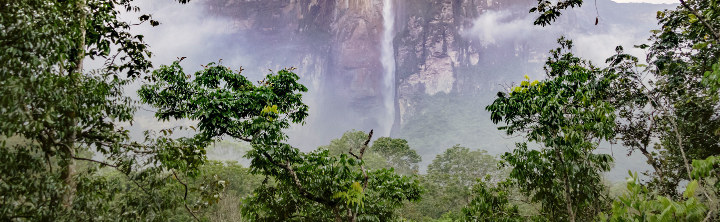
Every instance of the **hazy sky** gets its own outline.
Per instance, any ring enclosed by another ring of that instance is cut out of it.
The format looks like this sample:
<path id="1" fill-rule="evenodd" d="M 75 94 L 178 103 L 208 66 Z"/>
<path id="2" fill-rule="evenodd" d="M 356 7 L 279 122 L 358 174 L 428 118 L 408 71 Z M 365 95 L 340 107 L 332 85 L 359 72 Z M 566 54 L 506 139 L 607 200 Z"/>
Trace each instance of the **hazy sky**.
<path id="1" fill-rule="evenodd" d="M 677 0 L 613 0 L 613 1 L 621 3 L 637 2 L 638 3 L 647 3 L 666 4 L 671 3 L 669 4 L 678 3 L 680 2 Z"/>

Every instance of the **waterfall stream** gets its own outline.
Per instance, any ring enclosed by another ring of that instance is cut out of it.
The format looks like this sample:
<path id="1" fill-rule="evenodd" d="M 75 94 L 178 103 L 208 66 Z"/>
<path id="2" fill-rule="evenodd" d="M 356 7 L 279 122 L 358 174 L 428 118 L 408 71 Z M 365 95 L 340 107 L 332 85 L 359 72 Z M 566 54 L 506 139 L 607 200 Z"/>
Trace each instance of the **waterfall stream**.
<path id="1" fill-rule="evenodd" d="M 386 112 L 381 124 L 384 128 L 384 136 L 389 136 L 392 127 L 394 122 L 395 114 L 395 63 L 393 43 L 394 35 L 394 19 L 395 19 L 392 7 L 392 0 L 383 0 L 383 10 L 382 14 L 383 18 L 383 27 L 384 27 L 381 46 L 381 61 L 384 69 L 383 78 L 384 83 L 383 96 L 385 110 Z"/>

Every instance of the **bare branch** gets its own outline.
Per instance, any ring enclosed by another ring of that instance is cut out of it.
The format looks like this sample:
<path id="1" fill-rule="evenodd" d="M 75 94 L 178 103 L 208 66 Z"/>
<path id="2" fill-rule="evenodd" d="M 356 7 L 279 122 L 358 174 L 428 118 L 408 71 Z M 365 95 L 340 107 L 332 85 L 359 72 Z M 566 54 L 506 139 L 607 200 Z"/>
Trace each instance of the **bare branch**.
<path id="1" fill-rule="evenodd" d="M 187 184 L 181 181 L 174 170 L 172 172 L 176 180 L 184 186 L 184 193 L 183 202 L 186 209 L 193 217 L 196 221 L 200 221 L 193 211 L 188 207 L 187 202 L 188 188 Z"/>
<path id="2" fill-rule="evenodd" d="M 360 151 L 360 159 L 362 159 L 366 149 L 367 148 L 370 141 L 373 135 L 373 130 L 371 130 L 368 135 L 368 137 L 366 141 L 364 142 L 363 146 Z"/>
<path id="3" fill-rule="evenodd" d="M 353 150 L 349 151 L 349 154 L 356 158 L 357 159 L 362 159 L 360 157 L 352 152 L 352 151 Z"/>
<path id="4" fill-rule="evenodd" d="M 373 130 L 371 130 L 368 135 L 368 137 L 361 148 L 360 147 L 360 152 L 358 156 L 351 151 L 348 152 L 357 159 L 362 161 L 365 152 L 368 147 L 368 145 L 373 135 Z M 365 165 L 360 165 L 361 170 L 363 174 L 364 179 L 363 186 L 363 190 L 364 192 L 367 187 L 368 183 L 368 177 L 367 172 L 364 166 Z"/>
<path id="5" fill-rule="evenodd" d="M 91 159 L 85 158 L 80 157 L 72 156 L 73 159 L 86 161 L 91 162 L 97 163 L 101 165 L 116 168 L 120 167 L 116 165 L 115 165 L 100 161 Z"/>
<path id="6" fill-rule="evenodd" d="M 712 210 L 709 210 L 706 216 L 703 221 L 703 222 L 707 221 L 711 218 L 712 214 Z"/>

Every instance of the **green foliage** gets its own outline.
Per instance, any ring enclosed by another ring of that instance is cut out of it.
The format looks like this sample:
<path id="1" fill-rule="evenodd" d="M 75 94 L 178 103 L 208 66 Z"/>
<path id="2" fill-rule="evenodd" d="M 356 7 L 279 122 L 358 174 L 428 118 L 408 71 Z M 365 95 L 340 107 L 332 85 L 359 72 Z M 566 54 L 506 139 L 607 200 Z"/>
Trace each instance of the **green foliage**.
<path id="1" fill-rule="evenodd" d="M 484 180 L 478 179 L 472 190 L 473 198 L 469 204 L 462 209 L 464 221 L 500 221 L 504 222 L 517 221 L 524 221 L 525 219 L 520 214 L 517 205 L 510 204 L 508 198 L 509 194 L 506 187 L 508 185 L 502 182 L 495 187 L 490 187 L 489 183 L 489 176 Z"/>
<path id="2" fill-rule="evenodd" d="M 418 163 L 422 160 L 415 150 L 411 149 L 406 140 L 402 139 L 395 139 L 387 137 L 382 137 L 374 141 L 370 151 L 376 153 L 380 156 L 385 158 L 392 169 L 396 172 L 403 175 L 408 175 L 417 174 L 418 170 Z"/>
<path id="3" fill-rule="evenodd" d="M 338 198 L 347 203 L 348 207 L 354 208 L 357 212 L 358 208 L 364 208 L 364 200 L 365 196 L 362 187 L 359 182 L 353 182 L 347 191 L 342 191 L 334 194 L 334 198 Z"/>
<path id="4" fill-rule="evenodd" d="M 610 217 L 601 214 L 603 220 L 622 221 L 696 221 L 712 219 L 713 214 L 704 214 L 716 194 L 703 187 L 704 183 L 714 184 L 716 179 L 705 179 L 714 168 L 712 156 L 718 154 L 718 141 L 713 139 L 720 128 L 717 110 L 718 102 L 716 76 L 720 35 L 717 31 L 720 8 L 715 1 L 681 1 L 677 9 L 657 12 L 657 17 L 662 29 L 652 31 L 652 44 L 635 46 L 648 51 L 648 65 L 638 64 L 638 59 L 623 52 L 622 47 L 616 48 L 617 53 L 606 61 L 611 65 L 602 71 L 618 75 L 610 79 L 612 81 L 603 93 L 611 95 L 605 98 L 617 110 L 618 120 L 615 129 L 624 145 L 632 152 L 640 151 L 654 169 L 650 182 L 646 185 L 639 184 L 637 175 L 632 175 L 628 182 L 628 192 L 613 203 Z M 538 11 L 542 14 L 535 23 L 545 25 L 553 21 L 561 13 L 552 11 L 552 4 L 540 2 L 531 12 Z M 696 199 L 694 194 L 697 187 L 703 191 L 704 198 Z M 678 192 L 684 182 L 688 182 L 682 197 Z M 693 161 L 692 174 L 688 159 L 707 159 L 704 161 Z M 581 0 L 566 5 L 583 4 Z M 541 11 L 542 7 L 550 7 L 546 12 Z M 532 123 L 543 124 L 541 119 Z M 568 4 L 561 0 L 558 4 Z"/>
<path id="5" fill-rule="evenodd" d="M 691 175 L 693 179 L 699 181 L 701 188 L 704 191 L 705 197 L 710 200 L 706 200 L 708 207 L 714 207 L 710 210 L 717 210 L 717 204 L 716 206 L 712 197 L 717 197 L 720 192 L 720 174 L 717 173 L 720 172 L 720 158 L 717 156 L 712 156 L 702 160 L 693 160 L 692 165 L 692 171 Z M 711 198 L 708 194 L 713 194 Z"/>
<path id="6" fill-rule="evenodd" d="M 695 178 L 705 178 L 715 174 L 716 169 L 717 171 L 717 166 L 720 165 L 720 159 L 716 156 L 711 156 L 706 159 L 702 160 L 693 160 L 692 164 L 693 168 L 692 177 Z"/>
<path id="7" fill-rule="evenodd" d="M 488 155 L 486 151 L 482 150 L 473 150 L 459 145 L 455 145 L 437 156 L 429 166 L 427 174 L 421 176 L 421 184 L 426 190 L 421 200 L 415 203 L 411 203 L 401 211 L 403 216 L 410 219 L 421 220 L 438 219 L 444 217 L 447 219 L 459 219 L 461 216 L 461 209 L 471 201 L 472 186 L 478 178 L 482 178 L 489 176 L 498 181 L 503 179 L 506 173 L 503 169 L 498 168 L 498 161 L 492 156 Z"/>
<path id="8" fill-rule="evenodd" d="M 443 187 L 452 185 L 469 188 L 474 184 L 477 178 L 482 178 L 488 175 L 499 177 L 498 162 L 493 156 L 488 155 L 486 150 L 471 150 L 458 144 L 446 150 L 441 154 L 437 155 L 433 161 L 428 167 L 428 178 Z"/>
<path id="9" fill-rule="evenodd" d="M 362 131 L 351 130 L 346 132 L 339 138 L 331 140 L 329 144 L 324 146 L 319 147 L 318 149 L 326 150 L 333 156 L 339 156 L 343 154 L 346 154 L 354 149 L 357 149 L 363 146 L 363 144 L 367 138 L 367 134 Z M 371 153 L 371 150 L 367 150 L 370 151 L 366 155 Z"/>
<path id="10" fill-rule="evenodd" d="M 720 11 L 717 1 L 683 1 L 679 9 L 657 13 L 662 29 L 653 31 L 652 44 L 637 46 L 649 51 L 647 67 L 618 47 L 607 69 L 599 69 L 568 52 L 573 44 L 562 38 L 546 64 L 547 79 L 531 81 L 528 77 L 508 93 L 500 93 L 494 103 L 488 107 L 493 123 L 505 122 L 501 129 L 510 135 L 522 134 L 539 149 L 530 149 L 527 142 L 503 156 L 503 164 L 511 167 L 508 181 L 500 182 L 506 173 L 491 155 L 456 145 L 435 158 L 426 175 L 416 175 L 421 158 L 406 140 L 383 137 L 371 143 L 372 132 L 351 131 L 316 151 L 305 153 L 287 143 L 288 136 L 282 131 L 294 124 L 303 124 L 309 109 L 302 101 L 302 94 L 308 91 L 291 68 L 272 73 L 256 84 L 237 71 L 212 63 L 192 75 L 186 75 L 178 62 L 161 67 L 148 76 L 141 75 L 151 69 L 149 46 L 143 42 L 143 36 L 129 30 L 135 25 L 119 20 L 120 13 L 140 11 L 131 0 L 71 0 L 65 1 L 17 0 L 0 3 L 0 170 L 0 221 L 178 221 L 199 220 L 222 221 L 386 221 L 407 219 L 451 221 L 589 220 L 632 221 L 695 221 L 715 219 L 719 207 L 714 201 L 720 191 L 718 167 L 720 120 L 719 71 Z M 601 173 L 608 170 L 613 158 L 594 152 L 600 140 L 612 140 L 617 134 L 630 151 L 640 150 L 655 169 L 648 185 L 640 184 L 637 174 L 631 174 L 626 193 L 616 199 L 609 208 Z M 130 132 L 120 126 L 133 120 L 136 102 L 124 94 L 126 87 L 139 79 L 146 81 L 139 92 L 142 101 L 156 108 L 158 120 L 188 119 L 197 121 L 197 134 L 187 138 L 171 136 L 183 127 L 144 132 L 144 141 L 130 140 Z M 421 139 L 422 147 L 436 147 L 442 137 L 457 138 L 457 130 L 433 128 L 452 114 L 479 119 L 475 107 L 442 108 L 428 112 L 432 121 L 410 121 L 408 135 Z M 234 163 L 207 162 L 206 147 L 228 136 L 251 144 L 246 156 L 251 162 L 248 169 Z M 566 9 L 581 6 L 583 0 L 538 1 L 536 25 L 551 25 Z M 511 197 L 516 189 L 542 207 L 541 214 L 526 217 Z M 450 103 L 453 94 L 441 94 L 419 103 L 425 104 Z M 83 70 L 85 58 L 106 60 L 99 70 Z M 137 21 L 154 26 L 161 24 L 145 13 Z M 653 79 L 646 84 L 638 67 L 646 67 Z"/>
<path id="11" fill-rule="evenodd" d="M 43 207 L 58 206 L 60 203 L 62 192 L 59 192 L 63 186 L 63 182 L 58 175 L 47 175 L 45 167 L 46 163 L 44 159 L 34 151 L 24 147 L 18 147 L 16 150 L 6 146 L 4 140 L 0 144 L 0 161 L 2 161 L 0 165 L 0 192 L 2 192 L 2 200 L 7 202 L 0 207 L 0 213 L 5 219 L 9 220 L 13 218 L 34 218 L 40 220 L 51 220 L 58 217 L 63 213 L 62 209 L 54 210 L 42 210 Z"/>
<path id="12" fill-rule="evenodd" d="M 344 154 L 338 157 L 329 155 L 329 151 L 323 150 L 308 153 L 305 158 L 306 162 L 300 164 L 296 171 L 300 182 L 306 190 L 325 195 L 316 199 L 311 199 L 299 193 L 295 184 L 265 182 L 245 203 L 243 209 L 247 219 L 255 221 L 274 221 L 278 220 L 291 221 L 326 221 L 339 217 L 345 220 L 356 217 L 358 221 L 386 221 L 394 218 L 394 209 L 402 205 L 404 200 L 419 200 L 420 189 L 417 180 L 406 177 L 398 177 L 393 171 L 384 169 L 369 171 L 367 186 L 362 192 L 358 192 L 357 186 L 363 183 L 363 175 L 359 167 L 362 163 Z M 352 211 L 355 216 L 345 214 Z"/>
<path id="13" fill-rule="evenodd" d="M 0 187 L 4 204 L 0 205 L 0 220 L 39 220 L 44 221 L 67 220 L 158 220 L 162 210 L 182 204 L 173 194 L 157 191 L 166 186 L 178 185 L 177 180 L 167 179 L 170 171 L 193 171 L 194 165 L 183 163 L 184 159 L 173 159 L 168 156 L 187 145 L 184 141 L 155 136 L 153 132 L 146 132 L 145 142 L 130 141 L 129 132 L 120 125 L 132 121 L 135 108 L 133 100 L 123 94 L 125 87 L 151 68 L 149 58 L 151 54 L 141 35 L 131 33 L 129 23 L 118 19 L 119 13 L 140 10 L 131 0 L 75 0 L 65 1 L 19 0 L 3 2 L 0 11 L 0 93 L 0 139 L 3 161 L 0 166 L 3 170 L 3 178 Z M 104 167 L 112 168 L 129 180 L 132 187 L 116 187 L 114 181 L 102 176 L 98 169 Z M 87 71 L 83 69 L 83 62 L 87 57 L 106 61 L 101 69 Z M 149 21 L 153 26 L 159 23 L 146 15 L 139 17 L 140 22 Z M 126 203 L 119 208 L 110 208 L 111 203 Z M 130 189 L 144 191 L 131 194 Z M 6 182 L 5 178 L 14 178 L 12 182 Z"/>
<path id="14" fill-rule="evenodd" d="M 181 158 L 193 166 L 201 165 L 205 152 L 204 147 L 224 135 L 251 142 L 255 149 L 245 155 L 254 160 L 250 165 L 253 170 L 265 171 L 276 162 L 265 157 L 287 160 L 299 152 L 286 144 L 277 144 L 288 137 L 281 131 L 292 123 L 300 123 L 307 115 L 307 106 L 301 103 L 301 92 L 307 91 L 305 87 L 296 82 L 299 77 L 286 69 L 274 74 L 268 75 L 265 81 L 256 86 L 242 75 L 224 66 L 209 64 L 207 68 L 196 73 L 194 78 L 185 74 L 177 61 L 169 66 L 162 66 L 147 79 L 155 84 L 145 84 L 138 92 L 143 101 L 158 108 L 156 115 L 160 120 L 187 118 L 198 121 L 198 134 L 187 140 L 195 146 L 188 146 L 181 152 L 167 156 L 173 158 Z M 269 106 L 277 106 L 274 112 L 263 112 Z"/>
<path id="15" fill-rule="evenodd" d="M 217 137 L 227 135 L 237 139 L 246 140 L 253 140 L 253 145 L 260 144 L 270 144 L 288 138 L 281 130 L 288 127 L 292 123 L 301 123 L 307 115 L 307 106 L 301 103 L 302 92 L 306 92 L 307 88 L 296 82 L 300 78 L 288 70 L 282 70 L 275 74 L 268 75 L 265 80 L 256 85 L 240 74 L 241 70 L 235 72 L 228 68 L 212 63 L 207 65 L 205 69 L 198 72 L 191 76 L 185 74 L 177 61 L 169 66 L 162 66 L 147 79 L 153 84 L 145 84 L 138 92 L 143 101 L 158 108 L 156 115 L 160 120 L 179 119 L 185 118 L 198 121 L 198 133 L 193 139 L 199 143 L 208 144 Z M 260 153 L 252 152 L 247 155 L 255 157 Z M 281 149 L 288 148 L 282 145 L 276 145 Z"/>
<path id="16" fill-rule="evenodd" d="M 253 190 L 262 182 L 262 177 L 256 176 L 249 173 L 249 169 L 232 162 L 224 162 L 210 161 L 199 168 L 199 173 L 197 177 L 185 177 L 177 175 L 182 183 L 178 182 L 174 174 L 169 177 L 162 175 L 141 181 L 157 185 L 142 187 L 154 187 L 154 189 L 138 189 L 136 184 L 126 176 L 113 170 L 105 169 L 96 172 L 92 189 L 102 188 L 110 192 L 104 192 L 105 196 L 98 197 L 97 202 L 81 201 L 76 201 L 90 204 L 86 207 L 95 207 L 81 218 L 99 221 L 135 221 L 139 220 L 162 221 L 189 221 L 193 219 L 185 205 L 196 215 L 199 220 L 208 221 L 240 221 L 239 209 L 241 199 L 252 194 Z M 187 197 L 184 197 L 187 185 Z"/>
<path id="17" fill-rule="evenodd" d="M 718 63 L 712 65 L 711 70 L 706 71 L 704 74 L 703 82 L 712 90 L 710 91 L 718 91 L 720 88 L 720 61 L 718 61 Z"/>
<path id="18" fill-rule="evenodd" d="M 712 83 L 720 48 L 716 44 L 719 39 L 708 27 L 718 27 L 719 23 L 720 8 L 711 1 L 686 1 L 676 9 L 658 12 L 658 21 L 662 28 L 652 31 L 651 44 L 636 46 L 648 51 L 648 66 L 643 70 L 638 70 L 637 59 L 618 50 L 618 54 L 607 60 L 611 64 L 609 68 L 623 74 L 618 80 L 619 87 L 614 91 L 617 96 L 615 100 L 616 106 L 619 111 L 618 132 L 622 141 L 632 152 L 640 151 L 655 170 L 647 174 L 651 176 L 649 188 L 667 196 L 678 198 L 681 184 L 688 181 L 690 177 L 689 161 L 693 159 L 701 159 L 720 154 L 720 143 L 712 138 L 716 137 L 720 124 L 717 107 L 720 103 L 717 92 Z M 647 82 L 642 79 L 652 79 Z"/>
<path id="19" fill-rule="evenodd" d="M 339 157 L 342 155 L 347 155 L 351 151 L 358 152 L 358 148 L 362 147 L 365 140 L 367 140 L 367 134 L 361 131 L 352 130 L 344 133 L 340 138 L 331 140 L 329 145 L 321 146 L 317 148 L 320 150 L 327 150 L 331 156 Z M 368 149 L 364 155 L 363 159 L 364 163 L 363 165 L 369 170 L 375 170 L 387 168 L 391 168 L 387 159 L 371 149 Z"/>
<path id="20" fill-rule="evenodd" d="M 570 8 L 578 7 L 582 6 L 583 0 L 562 0 L 558 1 L 538 0 L 537 6 L 530 9 L 530 13 L 535 13 L 539 14 L 534 23 L 535 25 L 539 25 L 543 26 L 550 25 L 562 14 L 561 11 Z"/>
<path id="21" fill-rule="evenodd" d="M 343 147 L 344 141 L 333 142 L 339 145 L 332 149 L 341 155 L 331 155 L 329 149 L 320 149 L 314 152 L 304 153 L 286 143 L 287 135 L 282 131 L 294 123 L 302 123 L 307 116 L 307 106 L 302 103 L 302 93 L 308 89 L 297 82 L 299 77 L 290 69 L 267 75 L 264 80 L 254 84 L 241 75 L 241 71 L 233 71 L 229 68 L 211 63 L 202 70 L 191 76 L 184 73 L 178 61 L 153 72 L 148 84 L 142 86 L 139 93 L 143 101 L 158 109 L 156 116 L 162 120 L 185 118 L 198 121 L 199 133 L 190 139 L 199 149 L 184 151 L 185 155 L 203 157 L 204 151 L 203 147 L 223 136 L 227 136 L 249 142 L 253 148 L 245 156 L 251 160 L 250 168 L 253 173 L 261 174 L 274 181 L 265 181 L 243 205 L 243 213 L 249 221 L 300 220 L 323 220 L 340 219 L 366 221 L 383 221 L 393 218 L 393 210 L 402 205 L 402 201 L 419 199 L 420 189 L 416 180 L 399 176 L 388 170 L 365 170 L 363 156 L 373 133 L 356 147 Z M 362 183 L 362 191 L 358 193 L 356 184 Z M 346 154 L 337 149 L 347 149 Z"/>
<path id="22" fill-rule="evenodd" d="M 652 30 L 652 44 L 635 46 L 648 51 L 648 65 L 638 64 L 637 58 L 624 53 L 622 47 L 616 48 L 617 54 L 608 59 L 609 67 L 599 72 L 590 66 L 591 73 L 604 73 L 609 83 L 599 84 L 601 89 L 595 89 L 600 97 L 593 100 L 605 101 L 604 107 L 609 104 L 616 110 L 619 117 L 615 129 L 623 143 L 631 152 L 640 151 L 654 169 L 649 186 L 639 184 L 636 174 L 628 181 L 628 192 L 614 202 L 610 219 L 604 214 L 602 220 L 623 221 L 696 221 L 712 219 L 713 214 L 703 214 L 707 209 L 703 201 L 713 203 L 714 194 L 703 188 L 704 199 L 695 199 L 695 188 L 702 188 L 704 183 L 715 184 L 715 179 L 705 179 L 715 167 L 711 156 L 717 155 L 719 142 L 714 139 L 720 127 L 717 110 L 719 99 L 717 95 L 717 66 L 720 35 L 717 31 L 720 8 L 716 1 L 681 1 L 677 9 L 658 12 L 658 19 L 662 30 Z M 533 92 L 533 85 L 546 89 L 543 83 L 535 84 L 524 82 L 520 87 L 514 88 L 508 100 L 503 93 L 488 109 L 499 112 L 491 117 L 496 122 L 502 120 L 520 126 L 516 128 L 511 125 L 504 129 L 510 134 L 527 126 L 531 127 L 557 124 L 555 120 L 549 122 L 544 119 L 503 113 L 516 95 Z M 581 5 L 583 0 L 552 3 L 540 1 L 531 11 L 541 13 L 534 24 L 548 25 L 560 15 L 560 10 Z M 506 155 L 505 159 L 517 169 L 534 168 L 524 163 L 542 164 L 543 151 L 528 151 L 524 144 L 512 155 Z M 602 129 L 613 119 L 600 117 L 577 122 L 577 126 L 589 124 L 600 125 L 580 130 L 599 132 L 591 136 L 602 139 L 610 139 L 613 134 L 612 129 Z M 535 139 L 532 131 L 525 131 L 530 139 L 539 142 L 548 147 L 547 131 L 541 131 L 540 137 Z M 573 65 L 573 60 L 559 61 L 550 70 L 568 70 L 562 66 Z M 519 174 L 510 173 L 512 178 L 525 177 L 534 171 L 525 171 Z M 534 182 L 534 187 L 558 187 L 531 181 L 523 181 L 518 185 L 523 186 L 524 182 Z M 551 110 L 565 110 L 542 103 L 535 106 Z M 515 106 L 519 113 L 538 108 L 532 107 Z M 682 197 L 677 193 L 683 182 L 688 182 Z M 559 168 L 555 166 L 545 165 L 543 169 L 548 173 Z M 564 91 L 582 95 L 575 92 L 584 87 L 575 87 Z M 692 174 L 688 159 L 706 159 L 693 162 Z M 601 109 L 597 113 L 611 113 L 612 109 Z M 558 75 L 549 73 L 548 77 L 556 80 Z M 571 133 L 562 132 L 564 137 L 574 137 Z M 578 112 L 560 114 L 565 118 Z M 572 85 L 574 78 L 563 83 Z M 605 168 L 604 164 L 598 164 L 600 170 Z M 539 99 L 531 97 L 524 101 Z M 637 70 L 642 67 L 647 67 L 642 71 Z"/>
<path id="23" fill-rule="evenodd" d="M 694 180 L 688 184 L 683 195 L 685 199 L 682 201 L 676 201 L 667 197 L 657 195 L 649 191 L 647 187 L 639 184 L 637 173 L 630 172 L 630 176 L 627 181 L 627 192 L 621 196 L 612 204 L 612 208 L 609 215 L 602 213 L 598 216 L 600 221 L 647 221 L 651 222 L 668 221 L 704 221 L 707 209 L 704 204 L 694 197 L 696 189 L 698 185 L 698 181 Z"/>
<path id="24" fill-rule="evenodd" d="M 382 137 L 372 142 L 372 146 L 367 150 L 363 158 L 365 166 L 369 169 L 374 169 L 391 168 L 397 173 L 401 175 L 412 175 L 417 174 L 421 158 L 414 149 L 411 149 L 406 140 L 387 137 Z M 329 151 L 331 156 L 339 156 L 359 147 L 362 147 L 363 143 L 368 137 L 364 132 L 352 130 L 344 133 L 342 137 L 331 141 L 328 145 L 319 147 L 319 149 L 324 149 Z"/>
<path id="25" fill-rule="evenodd" d="M 612 159 L 609 155 L 593 153 L 598 144 L 592 140 L 608 140 L 614 137 L 615 116 L 614 109 L 608 101 L 611 83 L 615 76 L 612 72 L 603 72 L 566 51 L 572 49 L 572 42 L 561 37 L 558 41 L 562 47 L 552 51 L 545 67 L 548 79 L 537 82 L 524 81 L 507 95 L 500 92 L 497 99 L 487 108 L 491 113 L 491 119 L 496 123 L 504 120 L 507 126 L 498 127 L 509 135 L 524 133 L 529 141 L 539 143 L 544 146 L 538 150 L 529 150 L 526 143 L 520 143 L 514 151 L 503 155 L 504 164 L 513 168 L 509 176 L 525 195 L 531 195 L 533 201 L 542 204 L 545 217 L 552 220 L 588 220 L 604 207 L 605 188 L 601 181 L 601 172 L 609 170 Z"/>
<path id="26" fill-rule="evenodd" d="M 259 187 L 263 180 L 261 176 L 251 174 L 249 169 L 240 165 L 235 162 L 226 162 L 210 161 L 200 167 L 200 173 L 198 177 L 188 181 L 188 186 L 197 189 L 202 189 L 204 184 L 216 184 L 224 180 L 224 189 L 220 192 L 211 192 L 204 196 L 201 192 L 190 192 L 191 198 L 198 200 L 190 202 L 196 204 L 199 217 L 211 221 L 241 221 L 242 217 L 240 213 L 241 199 L 251 196 L 254 190 Z M 208 201 L 202 201 L 203 197 L 218 201 L 213 204 L 204 204 Z"/>
<path id="27" fill-rule="evenodd" d="M 259 176 L 250 173 L 250 169 L 232 161 L 223 162 L 215 161 L 209 161 L 200 168 L 200 177 L 193 179 L 187 183 L 196 188 L 199 181 L 217 181 L 221 180 L 225 181 L 225 187 L 224 191 L 230 195 L 236 195 L 242 197 L 252 194 L 253 190 L 261 184 L 263 178 Z M 214 179 L 214 177 L 218 177 L 218 179 Z"/>

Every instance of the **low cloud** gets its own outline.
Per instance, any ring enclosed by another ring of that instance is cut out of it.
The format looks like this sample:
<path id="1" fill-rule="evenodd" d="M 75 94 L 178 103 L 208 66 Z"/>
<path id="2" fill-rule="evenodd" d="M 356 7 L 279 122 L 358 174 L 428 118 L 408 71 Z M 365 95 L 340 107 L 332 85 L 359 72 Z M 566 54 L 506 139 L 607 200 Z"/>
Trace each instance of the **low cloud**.
<path id="1" fill-rule="evenodd" d="M 615 46 L 623 46 L 625 52 L 637 57 L 642 61 L 645 57 L 645 53 L 643 50 L 635 48 L 632 46 L 647 43 L 647 35 L 642 35 L 643 32 L 638 28 L 635 30 L 628 30 L 628 28 L 618 25 L 613 25 L 608 31 L 591 34 L 576 34 L 572 33 L 567 36 L 573 40 L 574 44 L 575 52 L 582 57 L 591 61 L 595 64 L 605 64 L 605 60 L 610 56 L 615 54 Z"/>
<path id="2" fill-rule="evenodd" d="M 188 4 L 170 3 L 163 1 L 148 1 L 139 4 L 143 13 L 151 13 L 154 18 L 162 23 L 155 28 L 148 25 L 139 26 L 136 32 L 145 35 L 145 40 L 150 46 L 150 50 L 154 53 L 152 60 L 156 66 L 163 64 L 168 64 L 180 57 L 188 57 L 183 62 L 184 66 L 190 67 L 190 71 L 199 70 L 201 65 L 222 60 L 224 64 L 232 68 L 238 68 L 244 61 L 250 59 L 244 53 L 237 41 L 231 40 L 239 40 L 238 29 L 234 27 L 232 19 L 208 15 L 203 1 L 192 1 Z M 127 14 L 128 19 L 132 19 L 135 14 Z"/>
<path id="3" fill-rule="evenodd" d="M 580 57 L 587 59 L 596 64 L 604 64 L 606 58 L 614 54 L 615 46 L 621 45 L 630 53 L 644 59 L 644 52 L 633 48 L 634 45 L 646 43 L 649 36 L 649 30 L 655 27 L 649 26 L 639 26 L 631 21 L 625 24 L 613 23 L 602 20 L 598 26 L 591 23 L 595 21 L 593 16 L 575 16 L 565 15 L 552 25 L 543 27 L 533 24 L 535 14 L 522 13 L 518 15 L 517 10 L 503 10 L 499 11 L 487 11 L 473 21 L 471 28 L 462 33 L 465 38 L 472 40 L 479 40 L 483 47 L 491 47 L 505 44 L 522 43 L 530 45 L 539 53 L 546 53 L 558 46 L 555 40 L 563 35 L 574 42 L 573 52 Z M 565 14 L 586 15 L 590 13 L 582 10 L 568 12 Z M 589 15 L 595 15 L 594 11 Z"/>
<path id="4" fill-rule="evenodd" d="M 540 31 L 540 29 L 532 25 L 532 21 L 530 17 L 526 16 L 518 18 L 517 13 L 513 13 L 509 10 L 505 10 L 501 11 L 488 11 L 484 13 L 479 17 L 473 21 L 473 26 L 467 31 L 463 33 L 467 38 L 478 38 L 483 46 L 487 46 L 494 45 L 509 41 L 515 41 L 521 39 L 527 39 L 531 33 Z"/>

